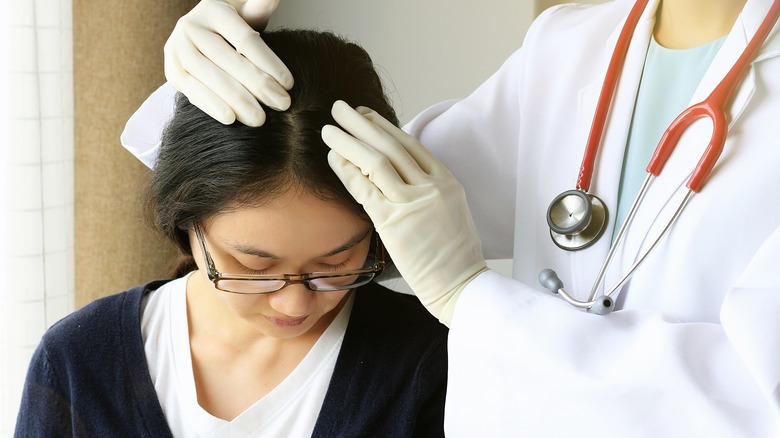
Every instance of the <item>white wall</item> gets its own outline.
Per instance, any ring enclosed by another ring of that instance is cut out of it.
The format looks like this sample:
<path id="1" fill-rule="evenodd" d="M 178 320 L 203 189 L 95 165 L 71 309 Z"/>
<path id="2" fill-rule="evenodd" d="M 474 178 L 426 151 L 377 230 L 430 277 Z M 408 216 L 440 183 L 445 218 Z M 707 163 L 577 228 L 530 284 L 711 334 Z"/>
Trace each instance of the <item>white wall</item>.
<path id="1" fill-rule="evenodd" d="M 538 13 L 550 7 L 558 4 L 574 2 L 579 3 L 594 4 L 603 3 L 608 0 L 573 0 L 569 1 L 553 0 L 535 0 L 537 13 Z"/>
<path id="2" fill-rule="evenodd" d="M 382 73 L 399 118 L 405 122 L 429 105 L 446 99 L 465 96 L 498 68 L 508 55 L 520 47 L 524 35 L 533 17 L 534 2 L 527 0 L 485 0 L 478 2 L 462 0 L 400 0 L 390 1 L 368 0 L 359 1 L 349 0 L 320 1 L 316 0 L 282 0 L 279 9 L 272 19 L 270 27 L 306 27 L 330 30 L 359 43 L 369 52 Z"/>

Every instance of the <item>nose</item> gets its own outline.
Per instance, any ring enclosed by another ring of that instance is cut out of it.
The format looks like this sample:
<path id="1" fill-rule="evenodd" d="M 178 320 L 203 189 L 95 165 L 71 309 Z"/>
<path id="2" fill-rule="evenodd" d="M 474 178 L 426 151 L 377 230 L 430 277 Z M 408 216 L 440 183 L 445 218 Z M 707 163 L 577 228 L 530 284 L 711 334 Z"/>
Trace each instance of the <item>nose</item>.
<path id="1" fill-rule="evenodd" d="M 299 317 L 308 316 L 312 303 L 315 298 L 313 293 L 303 284 L 291 284 L 286 287 L 276 292 L 271 293 L 269 297 L 269 304 L 274 310 L 286 316 L 295 318 Z"/>

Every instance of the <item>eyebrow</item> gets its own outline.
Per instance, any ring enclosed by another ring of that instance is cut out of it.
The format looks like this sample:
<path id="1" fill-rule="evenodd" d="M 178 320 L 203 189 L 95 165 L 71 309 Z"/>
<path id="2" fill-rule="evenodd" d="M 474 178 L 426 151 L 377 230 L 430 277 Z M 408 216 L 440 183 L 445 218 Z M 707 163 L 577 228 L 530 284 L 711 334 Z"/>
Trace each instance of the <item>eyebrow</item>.
<path id="1" fill-rule="evenodd" d="M 282 259 L 280 257 L 253 246 L 237 243 L 232 243 L 226 242 L 226 245 L 242 253 L 258 257 L 276 260 Z M 329 257 L 340 253 L 350 249 L 361 242 L 373 232 L 373 229 L 370 229 L 354 236 L 342 245 L 325 254 L 320 256 L 322 258 Z"/>

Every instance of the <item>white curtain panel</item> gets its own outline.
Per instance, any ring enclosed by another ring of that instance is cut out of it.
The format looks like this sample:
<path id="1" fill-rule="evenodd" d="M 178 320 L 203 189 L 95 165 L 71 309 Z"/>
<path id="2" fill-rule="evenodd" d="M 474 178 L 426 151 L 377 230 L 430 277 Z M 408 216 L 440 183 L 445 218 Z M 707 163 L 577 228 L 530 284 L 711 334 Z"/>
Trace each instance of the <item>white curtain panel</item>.
<path id="1" fill-rule="evenodd" d="M 72 0 L 16 0 L 3 3 L 5 17 L 2 60 L 4 96 L 0 104 L 4 105 L 3 135 L 2 166 L 3 235 L 1 239 L 0 277 L 3 281 L 0 291 L 0 425 L 0 436 L 12 436 L 26 371 L 31 356 L 46 329 L 73 310 L 74 297 L 73 222 L 73 67 Z"/>

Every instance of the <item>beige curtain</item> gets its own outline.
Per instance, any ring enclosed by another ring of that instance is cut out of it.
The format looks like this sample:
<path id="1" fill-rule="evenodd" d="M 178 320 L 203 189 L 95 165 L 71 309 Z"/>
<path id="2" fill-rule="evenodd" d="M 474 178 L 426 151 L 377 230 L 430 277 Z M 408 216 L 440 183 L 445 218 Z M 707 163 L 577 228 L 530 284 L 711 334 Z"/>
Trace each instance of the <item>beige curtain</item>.
<path id="1" fill-rule="evenodd" d="M 167 276 L 173 263 L 174 251 L 145 227 L 141 210 L 140 196 L 149 171 L 120 146 L 118 139 L 127 119 L 149 94 L 164 81 L 162 63 L 164 42 L 178 19 L 196 4 L 197 0 L 137 0 L 121 2 L 97 0 L 73 0 L 74 4 L 75 192 L 75 269 L 76 305 L 81 306 L 97 298 L 153 279 Z"/>

